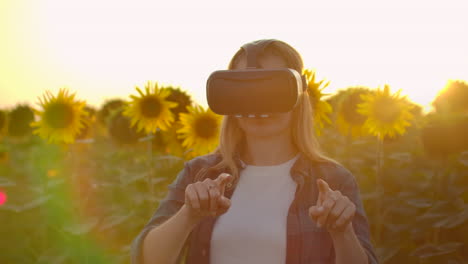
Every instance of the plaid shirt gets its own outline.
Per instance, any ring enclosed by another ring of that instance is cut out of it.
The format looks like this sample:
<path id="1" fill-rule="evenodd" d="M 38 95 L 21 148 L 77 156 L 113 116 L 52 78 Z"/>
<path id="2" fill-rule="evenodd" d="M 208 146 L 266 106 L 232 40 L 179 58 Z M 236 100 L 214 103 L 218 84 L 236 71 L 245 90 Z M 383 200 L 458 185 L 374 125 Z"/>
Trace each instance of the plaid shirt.
<path id="1" fill-rule="evenodd" d="M 335 254 L 331 237 L 325 228 L 318 228 L 316 224 L 309 216 L 308 211 L 309 207 L 316 204 L 318 193 L 315 179 L 320 178 L 325 180 L 333 190 L 338 190 L 356 205 L 356 212 L 352 222 L 354 230 L 369 259 L 369 264 L 376 264 L 377 260 L 370 238 L 368 221 L 360 198 L 359 189 L 353 175 L 340 165 L 329 162 L 312 162 L 301 154 L 290 170 L 291 176 L 297 184 L 295 197 L 289 208 L 287 219 L 287 231 L 286 264 L 335 263 Z M 155 213 L 132 243 L 131 255 L 133 264 L 142 264 L 141 253 L 143 239 L 151 229 L 159 225 L 176 213 L 185 202 L 185 189 L 188 184 L 192 183 L 195 175 L 202 168 L 209 168 L 221 160 L 220 154 L 210 154 L 195 158 L 185 163 L 184 168 L 178 175 L 175 181 L 168 186 L 169 191 L 166 197 L 161 202 Z M 191 232 L 179 257 L 179 264 L 181 259 L 185 258 L 187 264 L 210 264 L 210 245 L 213 228 L 218 217 L 207 216 Z M 233 188 L 227 188 L 224 195 L 229 199 L 232 195 L 236 184 L 235 182 Z M 214 179 L 223 171 L 215 171 L 208 174 L 209 178 Z M 237 157 L 238 168 L 242 171 L 243 165 Z"/>

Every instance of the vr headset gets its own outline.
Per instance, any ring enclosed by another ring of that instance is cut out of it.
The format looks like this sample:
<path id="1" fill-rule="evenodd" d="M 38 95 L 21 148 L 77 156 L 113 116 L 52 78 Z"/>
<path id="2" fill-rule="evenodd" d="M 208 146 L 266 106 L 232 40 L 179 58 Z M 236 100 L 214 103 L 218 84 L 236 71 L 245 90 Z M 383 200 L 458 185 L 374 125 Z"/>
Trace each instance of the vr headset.
<path id="1" fill-rule="evenodd" d="M 220 115 L 249 116 L 266 115 L 276 113 L 284 113 L 293 110 L 297 104 L 300 94 L 307 89 L 307 84 L 305 76 L 290 68 L 266 69 L 261 69 L 258 60 L 258 55 L 270 44 L 277 40 L 271 39 L 251 42 L 242 46 L 246 54 L 247 60 L 247 69 L 237 70 L 221 70 L 213 72 L 209 77 L 207 81 L 206 88 L 207 102 L 212 111 Z"/>

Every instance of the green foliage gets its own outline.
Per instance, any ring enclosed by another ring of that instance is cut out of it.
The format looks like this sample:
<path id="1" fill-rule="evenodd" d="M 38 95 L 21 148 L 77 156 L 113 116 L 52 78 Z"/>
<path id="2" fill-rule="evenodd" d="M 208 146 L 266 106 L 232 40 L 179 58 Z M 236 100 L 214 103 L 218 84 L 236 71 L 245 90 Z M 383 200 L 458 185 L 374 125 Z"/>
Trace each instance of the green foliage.
<path id="1" fill-rule="evenodd" d="M 0 263 L 129 263 L 130 244 L 155 211 L 160 201 L 167 194 L 167 185 L 172 182 L 183 166 L 183 160 L 174 156 L 154 155 L 148 141 L 129 146 L 115 145 L 109 138 L 97 138 L 92 143 L 77 143 L 68 149 L 46 144 L 34 136 L 31 141 L 23 144 L 3 142 L 2 148 L 10 157 L 0 165 L 0 189 L 8 195 L 7 203 L 0 207 L 0 216 L 2 220 L 0 248 L 4 249 L 0 255 Z M 383 155 L 381 189 L 377 188 L 376 170 L 377 150 L 377 139 L 370 137 L 353 138 L 341 136 L 333 127 L 328 127 L 320 140 L 326 152 L 352 171 L 358 181 L 370 225 L 373 242 L 382 263 L 464 263 L 468 260 L 466 240 L 468 236 L 468 152 L 456 153 L 445 158 L 434 159 L 425 154 L 418 128 L 412 128 L 403 136 L 383 143 Z"/>
<path id="2" fill-rule="evenodd" d="M 80 141 L 66 147 L 47 144 L 37 137 L 32 136 L 20 141 L 5 136 L 0 143 L 0 191 L 8 196 L 6 203 L 0 206 L 1 232 L 0 247 L 0 263 L 129 263 L 130 244 L 154 213 L 160 202 L 167 194 L 168 186 L 183 167 L 184 159 L 155 152 L 154 145 L 163 139 L 157 134 L 145 137 L 129 129 L 129 120 L 124 120 L 119 114 L 124 101 L 115 100 L 107 102 L 98 113 L 99 120 L 108 125 L 109 133 L 95 133 L 93 139 Z M 460 112 L 456 115 L 448 111 L 425 116 L 415 109 L 416 118 L 405 134 L 394 138 L 383 138 L 380 142 L 374 137 L 360 137 L 344 136 L 337 130 L 336 123 L 325 126 L 319 139 L 321 145 L 327 154 L 341 163 L 356 177 L 369 221 L 372 239 L 381 263 L 468 263 L 468 209 L 468 146 L 466 142 L 466 113 Z M 344 92 L 329 100 L 335 109 L 342 100 Z M 179 99 L 188 103 L 186 96 L 178 95 Z"/>
<path id="3" fill-rule="evenodd" d="M 183 167 L 183 159 L 171 156 L 151 156 L 148 151 L 147 141 L 134 146 L 123 148 L 114 144 L 109 139 L 99 138 L 92 143 L 77 143 L 67 148 L 46 144 L 36 137 L 33 143 L 20 145 L 10 142 L 1 143 L 3 149 L 9 153 L 9 159 L 0 165 L 0 190 L 8 195 L 7 202 L 0 207 L 0 218 L 2 219 L 0 247 L 2 251 L 0 255 L 0 263 L 129 263 L 130 243 L 152 215 L 167 191 L 167 186 Z M 149 186 L 150 179 L 153 187 Z"/>
<path id="4" fill-rule="evenodd" d="M 366 137 L 355 140 L 342 136 L 332 129 L 328 129 L 320 139 L 325 151 L 350 170 L 357 179 L 361 190 L 361 195 L 370 224 L 373 244 L 376 248 L 380 263 L 466 263 L 468 259 L 466 238 L 468 237 L 468 152 L 458 152 L 448 156 L 436 158 L 429 157 L 424 151 L 420 137 L 420 129 L 412 127 L 404 136 L 383 143 L 383 158 L 380 183 L 376 178 L 377 172 L 378 142 L 376 138 Z"/>

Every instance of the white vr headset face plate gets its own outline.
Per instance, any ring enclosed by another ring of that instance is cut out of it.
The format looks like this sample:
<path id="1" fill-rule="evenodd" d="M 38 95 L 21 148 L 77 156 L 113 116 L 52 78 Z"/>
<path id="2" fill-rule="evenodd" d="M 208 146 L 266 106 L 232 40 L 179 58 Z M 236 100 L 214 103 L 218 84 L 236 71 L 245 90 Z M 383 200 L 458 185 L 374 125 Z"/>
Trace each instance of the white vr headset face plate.
<path id="1" fill-rule="evenodd" d="M 249 118 L 254 118 L 258 117 L 263 118 L 267 118 L 271 116 L 268 114 L 263 114 L 257 115 L 259 116 L 252 114 L 248 114 L 250 115 L 245 116 Z M 235 117 L 240 118 L 245 117 L 244 115 L 235 115 Z"/>

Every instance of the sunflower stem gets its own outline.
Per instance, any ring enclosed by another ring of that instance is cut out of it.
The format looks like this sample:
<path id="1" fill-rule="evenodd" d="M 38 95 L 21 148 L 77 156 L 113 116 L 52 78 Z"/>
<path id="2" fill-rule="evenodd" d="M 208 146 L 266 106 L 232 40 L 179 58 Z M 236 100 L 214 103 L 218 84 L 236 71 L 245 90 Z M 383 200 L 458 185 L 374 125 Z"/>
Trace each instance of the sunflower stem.
<path id="1" fill-rule="evenodd" d="M 433 200 L 436 201 L 444 200 L 446 198 L 444 197 L 443 196 L 443 191 L 445 186 L 444 181 L 444 176 L 447 172 L 446 168 L 449 168 L 448 159 L 445 157 L 438 157 L 435 163 L 436 165 L 435 173 L 433 181 L 434 187 Z M 437 245 L 439 244 L 440 240 L 440 227 L 435 227 L 432 231 L 432 240 L 431 242 Z"/>
<path id="2" fill-rule="evenodd" d="M 151 199 L 153 199 L 155 196 L 153 182 L 153 173 L 154 169 L 153 158 L 152 144 L 152 140 L 148 140 L 147 143 L 148 152 L 149 158 L 149 167 L 150 171 L 148 177 L 149 191 Z M 149 132 L 151 133 L 147 136 L 151 139 L 154 138 L 155 133 L 154 132 Z"/>
<path id="3" fill-rule="evenodd" d="M 377 154 L 376 178 L 377 200 L 377 210 L 382 210 L 383 201 L 384 197 L 384 187 L 382 181 L 383 165 L 384 159 L 383 138 L 378 134 Z M 383 214 L 379 213 L 377 216 L 377 228 L 376 239 L 378 243 L 382 242 L 383 222 Z"/>
<path id="4" fill-rule="evenodd" d="M 72 174 L 71 172 L 72 178 L 72 184 L 76 189 L 77 194 L 71 194 L 73 195 L 77 195 L 78 199 L 80 199 L 83 197 L 82 192 L 82 187 L 79 176 L 80 176 L 78 169 L 80 165 L 82 160 L 78 154 L 78 150 L 79 144 L 83 143 L 75 141 L 68 145 L 69 155 L 71 162 Z M 85 264 L 88 264 L 88 253 L 85 246 L 86 246 L 85 236 L 82 236 L 79 243 L 79 251 L 82 256 L 84 256 Z M 83 214 L 83 207 L 77 202 L 74 206 L 76 211 L 74 216 L 79 219 L 77 223 L 81 223 L 80 219 L 84 219 L 81 221 L 87 221 L 82 217 L 86 214 Z"/>
<path id="5" fill-rule="evenodd" d="M 45 252 L 49 246 L 48 239 L 47 225 L 46 224 L 47 214 L 45 206 L 40 206 L 40 211 L 41 219 L 42 217 L 44 223 L 42 226 L 42 231 L 41 238 L 42 236 L 41 248 L 41 252 Z M 44 178 L 40 178 L 41 196 L 45 195 L 48 193 L 46 180 Z"/>

